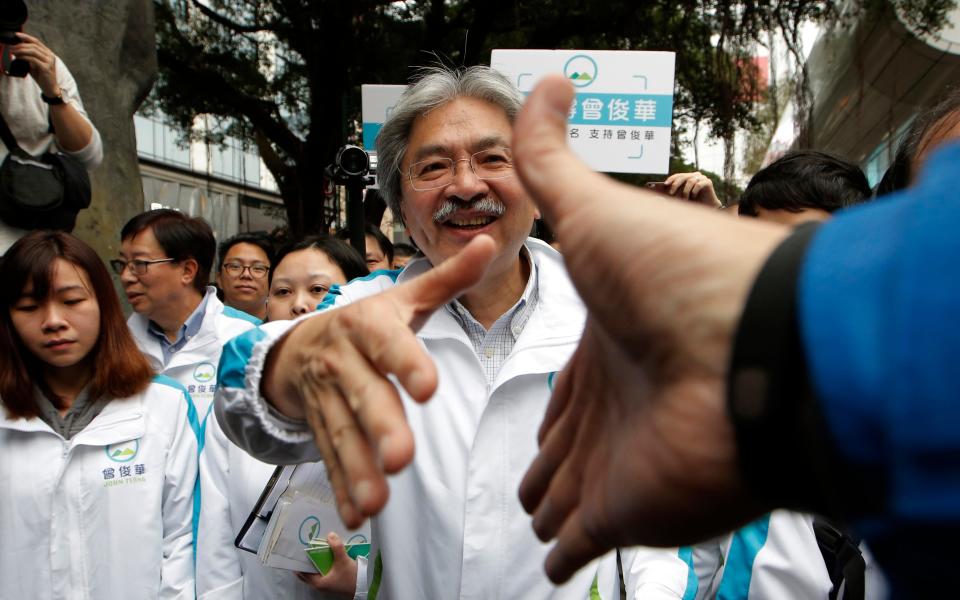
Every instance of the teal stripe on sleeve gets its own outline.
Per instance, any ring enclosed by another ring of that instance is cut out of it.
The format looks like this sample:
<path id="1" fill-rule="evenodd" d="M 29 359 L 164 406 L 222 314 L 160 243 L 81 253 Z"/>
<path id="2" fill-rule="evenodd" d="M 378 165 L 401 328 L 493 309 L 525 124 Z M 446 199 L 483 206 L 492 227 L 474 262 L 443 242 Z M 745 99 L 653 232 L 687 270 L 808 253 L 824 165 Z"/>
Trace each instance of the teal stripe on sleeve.
<path id="1" fill-rule="evenodd" d="M 218 378 L 219 384 L 234 388 L 244 388 L 244 383 L 246 366 L 250 359 L 255 345 L 266 337 L 266 333 L 259 328 L 254 328 L 235 337 L 224 345 L 218 369 Z"/>
<path id="2" fill-rule="evenodd" d="M 387 276 L 396 284 L 397 279 L 402 271 L 402 269 L 393 270 L 379 269 L 369 274 L 369 275 L 353 279 L 350 283 L 354 281 L 368 281 L 380 276 Z"/>
<path id="3" fill-rule="evenodd" d="M 688 575 L 683 600 L 695 600 L 698 591 L 699 583 L 694 566 L 693 557 L 693 549 L 690 545 L 679 548 L 678 554 L 679 558 L 688 565 Z"/>
<path id="4" fill-rule="evenodd" d="M 229 317 L 243 320 L 258 326 L 262 324 L 262 321 L 258 318 L 254 316 L 230 306 L 224 306 L 223 314 Z"/>
<path id="5" fill-rule="evenodd" d="M 159 374 L 154 377 L 154 383 L 166 385 L 182 393 L 188 405 L 187 418 L 190 426 L 197 440 L 197 460 L 204 445 L 204 427 L 199 421 L 196 408 L 191 396 L 185 387 L 174 379 L 165 375 Z M 199 472 L 194 484 L 194 488 L 192 512 L 192 531 L 194 543 L 193 547 L 194 561 L 196 558 L 196 541 L 200 515 L 201 499 Z"/>
<path id="6" fill-rule="evenodd" d="M 187 390 L 181 383 L 170 377 L 162 374 L 154 375 L 153 382 L 160 384 L 165 385 L 183 393 L 185 399 L 188 405 L 187 416 L 189 424 L 197 440 L 198 448 L 202 447 L 203 439 L 203 433 L 202 428 L 194 402 L 191 396 Z"/>
<path id="7" fill-rule="evenodd" d="M 334 284 L 328 291 L 316 308 L 317 311 L 321 311 L 326 310 L 334 306 L 338 297 L 342 295 L 342 285 Z M 383 276 L 389 277 L 394 284 L 397 280 L 403 269 L 393 270 L 389 270 L 379 269 L 365 276 L 352 279 L 347 285 L 362 281 L 369 281 L 377 278 Z"/>
<path id="8" fill-rule="evenodd" d="M 751 523 L 736 531 L 733 536 L 716 598 L 720 600 L 742 600 L 748 598 L 752 577 L 755 559 L 767 540 L 770 520 L 770 513 Z"/>
<path id="9" fill-rule="evenodd" d="M 321 311 L 326 310 L 334 306 L 336 300 L 341 294 L 340 284 L 333 284 L 323 298 L 320 304 L 316 308 L 317 311 Z"/>

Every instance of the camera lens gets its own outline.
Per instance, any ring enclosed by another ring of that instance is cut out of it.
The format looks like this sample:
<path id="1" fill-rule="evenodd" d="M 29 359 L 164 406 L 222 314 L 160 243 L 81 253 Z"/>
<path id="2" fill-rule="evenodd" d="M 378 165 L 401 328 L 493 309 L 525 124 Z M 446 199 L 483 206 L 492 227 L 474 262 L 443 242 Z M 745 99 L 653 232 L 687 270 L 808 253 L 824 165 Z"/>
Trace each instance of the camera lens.
<path id="1" fill-rule="evenodd" d="M 361 176 L 366 174 L 369 166 L 369 159 L 366 152 L 363 149 L 356 146 L 344 146 L 338 153 L 336 159 L 337 168 L 343 173 L 348 176 Z"/>

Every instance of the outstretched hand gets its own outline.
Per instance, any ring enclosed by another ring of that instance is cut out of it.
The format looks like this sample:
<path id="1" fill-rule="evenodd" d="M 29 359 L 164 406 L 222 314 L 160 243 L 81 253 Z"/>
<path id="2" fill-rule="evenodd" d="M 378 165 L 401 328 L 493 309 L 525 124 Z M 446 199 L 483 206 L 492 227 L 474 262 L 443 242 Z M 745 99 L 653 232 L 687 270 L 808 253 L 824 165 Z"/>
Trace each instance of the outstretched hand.
<path id="1" fill-rule="evenodd" d="M 586 329 L 575 355 L 560 377 L 539 435 L 541 451 L 523 481 L 519 495 L 525 508 L 534 515 L 534 529 L 542 539 L 558 538 L 545 566 L 551 579 L 561 583 L 591 559 L 618 545 L 682 545 L 730 529 L 764 510 L 749 499 L 737 472 L 735 443 L 725 410 L 723 383 L 733 333 L 750 286 L 767 255 L 788 232 L 759 222 L 744 223 L 624 185 L 589 170 L 565 145 L 567 110 L 572 100 L 572 87 L 561 77 L 546 77 L 528 98 L 515 125 L 514 149 L 519 175 L 563 244 L 568 271 L 590 311 Z"/>
<path id="2" fill-rule="evenodd" d="M 264 397 L 286 416 L 308 420 L 334 489 L 341 518 L 350 529 L 381 510 L 389 495 L 385 475 L 399 471 L 412 460 L 415 445 L 398 392 L 388 376 L 393 376 L 415 401 L 426 402 L 438 386 L 436 367 L 414 334 L 437 308 L 462 294 L 481 279 L 495 252 L 494 241 L 487 236 L 477 236 L 456 255 L 409 282 L 347 306 L 305 319 L 280 340 L 268 356 L 261 385 Z"/>

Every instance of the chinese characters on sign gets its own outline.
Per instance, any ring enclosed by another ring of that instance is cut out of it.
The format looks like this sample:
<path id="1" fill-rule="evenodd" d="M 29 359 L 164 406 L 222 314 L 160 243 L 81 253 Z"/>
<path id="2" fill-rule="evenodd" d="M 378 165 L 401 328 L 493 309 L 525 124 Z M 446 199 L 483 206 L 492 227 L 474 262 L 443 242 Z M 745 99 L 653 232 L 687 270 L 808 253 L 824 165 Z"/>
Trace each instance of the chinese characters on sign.
<path id="1" fill-rule="evenodd" d="M 531 93 L 540 78 L 549 73 L 562 74 L 574 87 L 576 95 L 569 109 L 568 137 L 570 148 L 591 167 L 598 171 L 628 173 L 667 173 L 669 165 L 673 104 L 675 53 L 669 52 L 565 50 L 498 50 L 491 54 L 491 65 L 507 75 L 523 94 Z"/>
<path id="2" fill-rule="evenodd" d="M 571 124 L 589 124 L 618 125 L 632 127 L 670 127 L 672 118 L 672 97 L 654 95 L 587 93 L 580 92 L 576 96 L 568 115 Z"/>

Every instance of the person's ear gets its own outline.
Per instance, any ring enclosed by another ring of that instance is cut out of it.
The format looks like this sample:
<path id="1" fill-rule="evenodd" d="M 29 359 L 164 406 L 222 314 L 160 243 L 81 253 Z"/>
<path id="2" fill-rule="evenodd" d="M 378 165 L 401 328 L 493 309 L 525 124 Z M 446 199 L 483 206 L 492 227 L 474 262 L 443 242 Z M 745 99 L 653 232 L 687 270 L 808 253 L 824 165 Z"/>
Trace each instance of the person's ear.
<path id="1" fill-rule="evenodd" d="M 192 286 L 195 278 L 197 277 L 199 268 L 198 262 L 193 258 L 186 258 L 181 263 L 182 272 L 181 281 L 184 286 Z"/>

